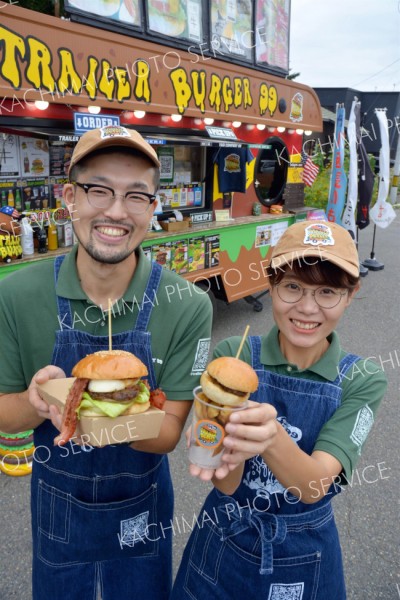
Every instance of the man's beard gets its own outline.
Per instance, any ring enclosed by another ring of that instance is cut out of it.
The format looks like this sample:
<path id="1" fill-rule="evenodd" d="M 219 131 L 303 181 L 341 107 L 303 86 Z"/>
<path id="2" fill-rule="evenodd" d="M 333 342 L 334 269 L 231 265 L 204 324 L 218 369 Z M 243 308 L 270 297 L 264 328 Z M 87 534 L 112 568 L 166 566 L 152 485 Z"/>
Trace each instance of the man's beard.
<path id="1" fill-rule="evenodd" d="M 83 244 L 79 237 L 75 231 L 75 235 L 79 243 L 84 249 L 91 258 L 96 261 L 103 264 L 117 264 L 123 261 L 133 254 L 136 250 L 136 248 L 131 250 L 130 249 L 122 250 L 117 254 L 109 256 L 98 249 L 96 249 L 93 243 L 90 238 L 87 245 Z"/>

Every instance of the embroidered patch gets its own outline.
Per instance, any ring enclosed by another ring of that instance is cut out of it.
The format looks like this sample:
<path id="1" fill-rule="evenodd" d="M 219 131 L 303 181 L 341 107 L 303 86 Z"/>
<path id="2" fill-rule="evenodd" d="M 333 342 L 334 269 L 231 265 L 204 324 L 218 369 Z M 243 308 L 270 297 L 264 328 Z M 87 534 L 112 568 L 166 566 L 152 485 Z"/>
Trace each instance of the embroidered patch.
<path id="1" fill-rule="evenodd" d="M 326 246 L 335 244 L 331 229 L 328 225 L 321 223 L 315 223 L 310 225 L 305 228 L 305 234 L 303 242 L 305 244 L 309 244 L 313 246 L 317 246 L 319 245 Z"/>
<path id="2" fill-rule="evenodd" d="M 199 339 L 198 343 L 195 357 L 191 372 L 191 375 L 198 375 L 202 374 L 206 367 L 208 360 L 211 338 L 202 338 L 204 339 Z"/>
<path id="3" fill-rule="evenodd" d="M 120 532 L 118 536 L 121 549 L 123 549 L 123 546 L 134 547 L 136 542 L 141 542 L 145 543 L 146 534 L 148 525 L 149 511 L 147 511 L 132 518 L 120 521 Z"/>
<path id="4" fill-rule="evenodd" d="M 287 584 L 281 584 L 277 583 L 271 585 L 268 600 L 301 600 L 303 596 L 304 590 L 304 581 L 299 583 Z"/>
<path id="5" fill-rule="evenodd" d="M 112 137 L 130 137 L 130 135 L 127 129 L 121 126 L 115 125 L 107 125 L 109 126 L 105 126 L 100 129 L 101 134 L 101 138 L 104 139 Z"/>
<path id="6" fill-rule="evenodd" d="M 365 406 L 359 410 L 355 424 L 352 432 L 350 438 L 357 446 L 361 447 L 368 435 L 373 425 L 374 421 L 373 412 L 368 406 Z"/>

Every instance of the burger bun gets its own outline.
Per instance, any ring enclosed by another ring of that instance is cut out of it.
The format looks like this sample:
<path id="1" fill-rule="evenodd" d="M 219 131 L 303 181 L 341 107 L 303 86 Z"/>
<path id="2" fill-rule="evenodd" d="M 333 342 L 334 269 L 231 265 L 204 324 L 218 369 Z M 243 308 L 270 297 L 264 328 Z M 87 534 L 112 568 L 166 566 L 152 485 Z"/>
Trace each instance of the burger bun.
<path id="1" fill-rule="evenodd" d="M 207 370 L 201 375 L 200 384 L 204 393 L 208 399 L 218 404 L 226 406 L 239 406 L 245 403 L 248 399 L 251 393 L 257 390 L 258 384 L 258 378 L 256 372 L 249 364 L 234 357 L 220 357 L 208 363 Z"/>
<path id="2" fill-rule="evenodd" d="M 110 351 L 100 351 L 86 356 L 75 365 L 72 371 L 72 375 L 79 378 L 85 378 L 93 380 L 138 379 L 149 374 L 146 365 L 131 353 L 121 350 L 112 350 Z"/>

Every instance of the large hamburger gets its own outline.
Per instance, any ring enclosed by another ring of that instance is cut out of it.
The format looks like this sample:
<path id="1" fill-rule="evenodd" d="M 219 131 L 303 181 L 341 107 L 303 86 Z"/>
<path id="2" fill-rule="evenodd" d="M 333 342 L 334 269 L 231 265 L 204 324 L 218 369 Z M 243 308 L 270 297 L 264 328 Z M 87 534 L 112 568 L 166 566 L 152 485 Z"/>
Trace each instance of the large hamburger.
<path id="1" fill-rule="evenodd" d="M 225 406 L 238 407 L 247 401 L 251 393 L 257 390 L 258 384 L 258 376 L 252 367 L 247 363 L 237 358 L 231 357 L 220 357 L 210 362 L 200 378 L 200 384 L 204 395 L 215 404 Z"/>
<path id="2" fill-rule="evenodd" d="M 120 350 L 109 350 L 96 352 L 85 357 L 76 364 L 72 371 L 72 375 L 76 378 L 69 391 L 64 410 L 60 435 L 56 439 L 56 443 L 63 445 L 68 442 L 74 434 L 78 420 L 81 416 L 90 417 L 106 417 L 115 418 L 122 415 L 130 415 L 145 412 L 152 405 L 161 409 L 166 398 L 163 392 L 159 389 L 150 391 L 146 380 L 142 380 L 148 373 L 147 367 L 132 353 Z"/>

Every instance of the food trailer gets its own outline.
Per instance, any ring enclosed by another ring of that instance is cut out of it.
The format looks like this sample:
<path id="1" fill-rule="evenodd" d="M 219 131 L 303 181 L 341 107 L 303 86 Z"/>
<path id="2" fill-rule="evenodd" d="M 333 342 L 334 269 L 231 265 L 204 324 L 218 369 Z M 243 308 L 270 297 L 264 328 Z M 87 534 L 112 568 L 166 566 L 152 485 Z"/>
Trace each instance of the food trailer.
<path id="1" fill-rule="evenodd" d="M 255 1 L 135 0 L 94 1 L 88 12 L 84 0 L 64 0 L 68 20 L 43 14 L 12 4 L 2 11 L 0 30 L 0 205 L 11 206 L 34 222 L 36 232 L 45 229 L 50 241 L 50 230 L 57 233 L 56 242 L 40 253 L 36 238 L 34 254 L 0 263 L 0 278 L 36 260 L 44 260 L 68 250 L 73 241 L 61 196 L 71 153 L 80 135 L 92 127 L 121 125 L 137 129 L 157 149 L 161 164 L 161 183 L 158 192 L 160 209 L 143 244 L 147 256 L 228 302 L 246 297 L 258 310 L 263 306 L 253 297 L 269 287 L 264 273 L 270 251 L 285 229 L 297 219 L 305 217 L 301 152 L 314 132 L 322 130 L 321 108 L 314 90 L 288 78 L 289 23 L 290 0 Z"/>

